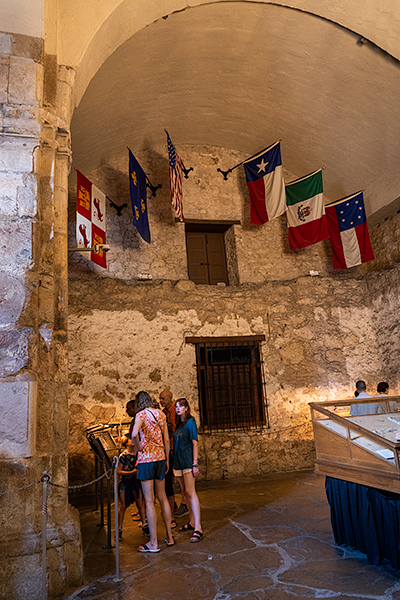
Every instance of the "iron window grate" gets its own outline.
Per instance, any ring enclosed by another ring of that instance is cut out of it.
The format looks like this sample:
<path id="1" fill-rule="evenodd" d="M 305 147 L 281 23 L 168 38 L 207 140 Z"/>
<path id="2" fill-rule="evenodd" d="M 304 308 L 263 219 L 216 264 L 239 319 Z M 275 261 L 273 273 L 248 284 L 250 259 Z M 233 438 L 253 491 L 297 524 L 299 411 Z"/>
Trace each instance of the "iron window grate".
<path id="1" fill-rule="evenodd" d="M 263 377 L 263 364 L 260 341 L 265 337 L 258 336 L 253 338 L 221 339 L 202 341 L 197 338 L 186 338 L 196 344 L 196 353 L 201 427 L 204 432 L 233 431 L 264 427 L 268 420 L 266 407 Z"/>

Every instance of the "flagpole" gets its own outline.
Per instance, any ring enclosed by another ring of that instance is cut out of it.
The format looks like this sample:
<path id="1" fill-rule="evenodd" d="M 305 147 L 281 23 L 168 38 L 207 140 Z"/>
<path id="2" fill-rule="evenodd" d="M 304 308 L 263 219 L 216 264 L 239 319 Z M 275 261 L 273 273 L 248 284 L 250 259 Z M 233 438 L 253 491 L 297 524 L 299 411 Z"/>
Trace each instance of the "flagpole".
<path id="1" fill-rule="evenodd" d="M 264 149 L 260 151 L 245 159 L 241 162 L 226 171 L 224 171 L 217 167 L 217 171 L 221 173 L 223 175 L 225 182 L 227 179 L 227 175 L 240 166 L 246 162 L 260 155 L 273 147 L 282 141 L 282 139 L 279 140 L 273 144 L 268 146 Z"/>
<path id="2" fill-rule="evenodd" d="M 161 188 L 162 186 L 162 184 L 158 184 L 157 186 L 153 186 L 149 178 L 145 172 L 143 170 L 143 172 L 145 175 L 147 182 L 147 186 L 152 192 L 152 196 L 155 197 L 156 195 L 157 190 Z M 133 154 L 132 150 L 127 146 L 125 147 Z"/>
<path id="3" fill-rule="evenodd" d="M 359 194 L 364 192 L 365 190 L 366 189 L 362 189 L 357 192 L 346 196 L 339 199 L 331 202 L 327 204 L 325 204 L 325 207 L 331 206 L 334 204 L 338 203 L 347 199 L 352 199 L 350 198 L 354 197 Z"/>
<path id="4" fill-rule="evenodd" d="M 324 166 L 308 174 L 286 184 L 286 187 L 299 182 L 308 178 L 309 177 L 318 173 L 321 171 L 325 170 L 326 167 Z"/>
<path id="5" fill-rule="evenodd" d="M 193 169 L 193 167 L 189 167 L 187 170 L 186 168 L 181 157 L 179 156 L 184 174 L 185 178 L 188 179 L 189 174 Z M 170 137 L 167 130 L 164 128 L 165 133 Z"/>
<path id="6" fill-rule="evenodd" d="M 116 210 L 117 211 L 117 215 L 118 217 L 121 216 L 121 213 L 124 208 L 127 207 L 127 203 L 121 204 L 123 205 L 118 205 L 115 203 L 106 195 L 105 197 Z M 74 169 L 76 172 L 80 172 L 78 169 L 74 167 Z"/>

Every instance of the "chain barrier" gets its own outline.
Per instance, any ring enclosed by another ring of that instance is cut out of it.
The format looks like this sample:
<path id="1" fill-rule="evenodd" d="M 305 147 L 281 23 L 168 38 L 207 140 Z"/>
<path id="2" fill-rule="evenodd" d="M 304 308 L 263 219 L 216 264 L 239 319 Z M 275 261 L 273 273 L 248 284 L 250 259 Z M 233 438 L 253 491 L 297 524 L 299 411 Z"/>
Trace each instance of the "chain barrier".
<path id="1" fill-rule="evenodd" d="M 87 482 L 83 484 L 66 486 L 58 484 L 51 482 L 50 477 L 47 473 L 42 476 L 40 480 L 24 486 L 10 490 L 7 490 L 3 492 L 0 492 L 0 497 L 5 495 L 24 490 L 44 482 L 46 481 L 47 484 L 54 487 L 72 490 L 87 487 L 99 481 L 105 477 L 110 480 L 113 470 L 113 466 L 109 470 L 105 471 L 102 475 L 91 481 Z"/>
<path id="2" fill-rule="evenodd" d="M 94 484 L 106 477 L 110 481 L 113 471 L 117 472 L 118 458 L 113 461 L 113 466 L 98 477 L 86 483 L 75 485 L 63 485 L 50 482 L 51 478 L 47 471 L 44 471 L 42 477 L 38 481 L 10 490 L 0 492 L 0 497 L 9 494 L 25 490 L 30 488 L 39 484 L 43 484 L 42 515 L 42 596 L 42 600 L 47 600 L 48 596 L 47 573 L 47 559 L 46 555 L 47 543 L 47 526 L 48 510 L 47 506 L 48 494 L 48 486 L 70 490 L 83 488 Z M 115 509 L 116 517 L 116 536 L 118 541 L 118 511 Z M 119 555 L 117 561 L 117 577 L 116 581 L 120 581 L 119 576 Z M 117 506 L 118 502 L 117 497 L 115 499 L 115 506 Z M 118 545 L 117 550 L 118 553 Z"/>
<path id="3" fill-rule="evenodd" d="M 107 479 L 110 479 L 112 471 L 113 471 L 113 467 L 112 466 L 109 470 L 105 471 L 102 475 L 91 481 L 83 484 L 65 486 L 60 484 L 56 484 L 49 481 L 49 485 L 54 487 L 72 490 L 75 489 L 79 489 L 93 484 L 99 481 L 105 477 L 107 477 Z"/>
<path id="4" fill-rule="evenodd" d="M 11 490 L 3 491 L 5 492 L 0 492 L 0 496 L 24 490 L 36 485 L 42 483 L 42 479 L 41 479 L 36 482 L 32 483 L 22 487 Z"/>

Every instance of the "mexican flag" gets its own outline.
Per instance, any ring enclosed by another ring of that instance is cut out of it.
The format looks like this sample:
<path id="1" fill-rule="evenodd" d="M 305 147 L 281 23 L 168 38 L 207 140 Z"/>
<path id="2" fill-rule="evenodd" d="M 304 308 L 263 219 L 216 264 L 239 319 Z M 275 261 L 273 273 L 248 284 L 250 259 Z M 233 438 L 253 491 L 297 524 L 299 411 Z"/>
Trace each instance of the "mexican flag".
<path id="1" fill-rule="evenodd" d="M 318 170 L 285 186 L 286 192 L 287 215 L 289 242 L 291 249 L 303 248 L 329 238 L 325 209 L 323 191 L 322 170 Z"/>

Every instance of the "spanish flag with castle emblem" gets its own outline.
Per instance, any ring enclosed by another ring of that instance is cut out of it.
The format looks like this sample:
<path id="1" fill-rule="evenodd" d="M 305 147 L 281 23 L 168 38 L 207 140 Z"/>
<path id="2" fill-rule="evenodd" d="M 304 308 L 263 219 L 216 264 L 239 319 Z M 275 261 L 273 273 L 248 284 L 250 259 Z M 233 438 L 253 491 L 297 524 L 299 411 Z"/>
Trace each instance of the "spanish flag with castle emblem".
<path id="1" fill-rule="evenodd" d="M 83 248 L 92 248 L 97 245 L 101 245 L 106 243 L 106 195 L 94 185 L 81 172 L 77 171 L 77 209 L 76 230 L 77 246 Z M 99 248 L 97 252 L 87 252 L 81 253 L 85 258 L 89 258 L 93 262 L 104 268 L 107 268 L 105 251 Z"/>
<path id="2" fill-rule="evenodd" d="M 131 151 L 129 149 L 129 167 L 130 193 L 133 216 L 133 223 L 141 237 L 148 243 L 152 242 L 151 241 L 148 218 L 146 197 L 147 193 L 146 186 L 146 176 L 143 170 Z"/>
<path id="3" fill-rule="evenodd" d="M 296 249 L 303 248 L 329 238 L 323 193 L 322 170 L 320 169 L 285 186 L 286 192 L 287 215 L 289 242 L 291 248 Z"/>

